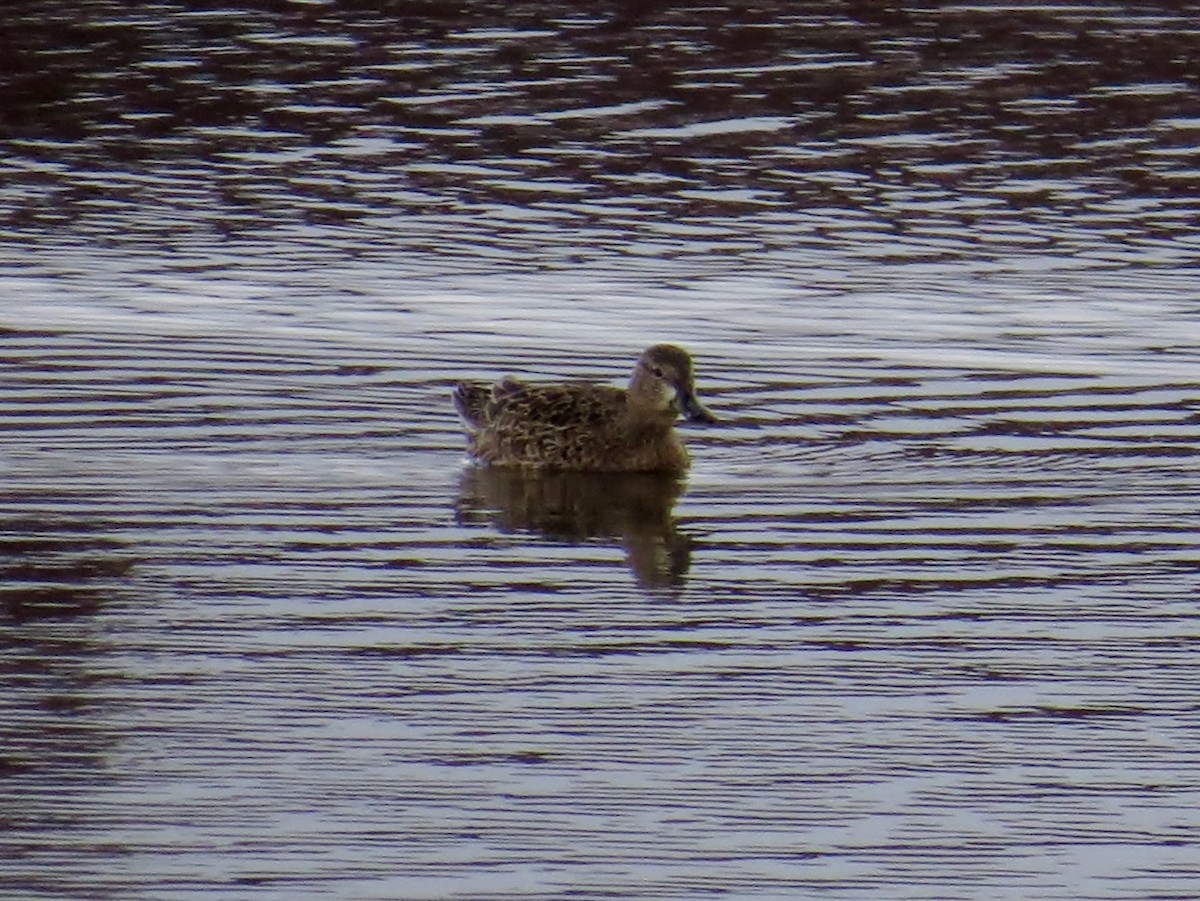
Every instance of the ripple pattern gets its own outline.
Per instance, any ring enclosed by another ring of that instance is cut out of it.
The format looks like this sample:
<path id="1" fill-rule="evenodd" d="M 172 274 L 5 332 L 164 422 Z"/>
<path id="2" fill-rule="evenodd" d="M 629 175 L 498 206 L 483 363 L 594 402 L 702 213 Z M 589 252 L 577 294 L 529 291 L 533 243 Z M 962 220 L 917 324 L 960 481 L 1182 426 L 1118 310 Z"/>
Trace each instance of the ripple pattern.
<path id="1" fill-rule="evenodd" d="M 1101 900 L 1200 897 L 1198 589 L 1200 482 L 1196 17 L 1177 4 L 745 4 L 239 3 L 7 0 L 0 10 L 0 496 L 0 899 L 255 900 L 816 898 Z M 687 479 L 515 478 L 467 469 L 447 390 L 458 377 L 623 380 L 637 352 L 659 339 L 690 347 L 716 427 L 684 427 L 695 463 Z"/>
<path id="2" fill-rule="evenodd" d="M 1197 769 L 1187 751 L 1199 709 L 1194 664 L 1198 556 L 1195 385 L 1147 379 L 825 361 L 761 376 L 730 345 L 700 356 L 723 426 L 691 433 L 697 467 L 670 516 L 690 544 L 689 567 L 672 587 L 640 584 L 615 538 L 540 534 L 539 524 L 456 517 L 462 454 L 437 372 L 448 364 L 412 346 L 403 368 L 327 342 L 78 337 L 11 332 L 5 335 L 3 527 L 5 736 L 0 785 L 8 810 L 3 897 L 295 897 L 688 897 L 722 890 L 759 898 L 840 888 L 895 897 L 1111 897 L 1114 884 L 1138 894 L 1186 895 L 1193 884 Z M 580 370 L 619 378 L 609 362 L 583 357 Z"/>

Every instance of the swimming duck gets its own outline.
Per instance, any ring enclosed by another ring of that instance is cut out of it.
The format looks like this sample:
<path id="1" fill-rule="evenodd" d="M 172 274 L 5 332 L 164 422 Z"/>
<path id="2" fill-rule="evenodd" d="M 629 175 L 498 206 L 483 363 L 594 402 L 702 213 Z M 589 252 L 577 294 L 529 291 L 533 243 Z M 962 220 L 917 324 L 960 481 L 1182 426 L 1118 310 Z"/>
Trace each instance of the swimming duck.
<path id="1" fill-rule="evenodd" d="M 530 384 L 509 376 L 493 384 L 459 382 L 454 389 L 454 403 L 467 428 L 470 456 L 485 464 L 529 469 L 611 472 L 681 472 L 689 466 L 689 457 L 673 426 L 681 415 L 691 421 L 712 422 L 716 419 L 696 398 L 691 356 L 677 345 L 657 344 L 641 353 L 626 389 L 589 383 Z"/>

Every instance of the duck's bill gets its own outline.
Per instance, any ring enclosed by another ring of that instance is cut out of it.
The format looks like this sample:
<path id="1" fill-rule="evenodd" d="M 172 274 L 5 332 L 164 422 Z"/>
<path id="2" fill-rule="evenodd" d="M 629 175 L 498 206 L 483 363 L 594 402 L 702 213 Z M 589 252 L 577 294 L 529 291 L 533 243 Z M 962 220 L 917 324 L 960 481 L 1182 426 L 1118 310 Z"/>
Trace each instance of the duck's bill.
<path id="1" fill-rule="evenodd" d="M 677 396 L 679 407 L 683 416 L 689 421 L 694 422 L 713 423 L 717 421 L 716 417 L 705 407 L 698 400 L 690 391 L 680 391 Z"/>

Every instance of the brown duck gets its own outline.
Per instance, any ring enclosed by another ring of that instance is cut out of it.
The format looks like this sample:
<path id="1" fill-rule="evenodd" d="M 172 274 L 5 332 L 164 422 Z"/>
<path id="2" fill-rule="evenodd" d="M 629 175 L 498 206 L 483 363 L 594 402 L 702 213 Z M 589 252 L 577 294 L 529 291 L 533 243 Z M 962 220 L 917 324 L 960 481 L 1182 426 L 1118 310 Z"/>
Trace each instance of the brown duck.
<path id="1" fill-rule="evenodd" d="M 471 457 L 485 464 L 526 469 L 625 472 L 649 471 L 682 472 L 689 465 L 689 457 L 673 426 L 681 415 L 692 421 L 711 422 L 716 420 L 695 397 L 692 361 L 688 353 L 675 345 L 661 344 L 650 347 L 641 355 L 626 389 L 589 383 L 529 384 L 510 376 L 492 384 L 459 382 L 454 389 L 454 404 L 466 424 Z"/>

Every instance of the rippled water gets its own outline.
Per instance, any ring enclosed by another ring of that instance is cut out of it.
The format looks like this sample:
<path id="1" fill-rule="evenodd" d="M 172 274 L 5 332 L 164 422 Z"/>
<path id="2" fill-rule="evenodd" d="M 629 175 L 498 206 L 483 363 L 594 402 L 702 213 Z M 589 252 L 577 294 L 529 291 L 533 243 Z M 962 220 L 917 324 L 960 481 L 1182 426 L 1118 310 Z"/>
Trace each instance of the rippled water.
<path id="1" fill-rule="evenodd" d="M 0 66 L 0 687 L 0 898 L 805 898 L 1189 898 L 1200 895 L 1199 617 L 1200 249 L 1196 19 L 1169 4 L 900 7 L 845 3 L 560 8 L 553 5 L 62 3 L 6 2 L 0 24 L 15 37 Z M 456 377 L 625 379 L 637 352 L 658 339 L 689 346 L 717 426 L 683 426 L 695 463 L 687 479 L 518 476 L 469 468 L 447 390 Z"/>

